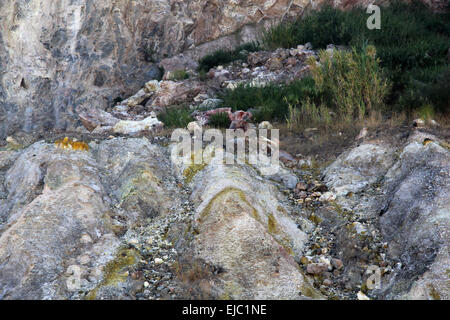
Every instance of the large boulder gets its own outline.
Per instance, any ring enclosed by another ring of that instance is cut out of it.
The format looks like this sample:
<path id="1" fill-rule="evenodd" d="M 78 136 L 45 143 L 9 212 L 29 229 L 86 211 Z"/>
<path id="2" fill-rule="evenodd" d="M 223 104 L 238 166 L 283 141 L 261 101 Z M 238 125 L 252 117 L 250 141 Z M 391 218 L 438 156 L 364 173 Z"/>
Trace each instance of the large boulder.
<path id="1" fill-rule="evenodd" d="M 88 280 L 81 281 L 81 277 L 91 276 L 91 281 L 95 281 L 101 274 L 99 265 L 107 260 L 118 245 L 118 241 L 113 232 L 107 215 L 108 207 L 103 198 L 105 194 L 99 178 L 99 172 L 94 160 L 88 152 L 70 151 L 56 148 L 55 146 L 41 142 L 35 144 L 25 151 L 9 170 L 6 179 L 9 205 L 5 230 L 0 237 L 0 299 L 61 299 L 68 298 L 74 293 L 68 281 L 75 271 L 79 289 L 91 285 Z"/>
<path id="2" fill-rule="evenodd" d="M 134 222 L 161 214 L 168 214 L 171 207 L 177 204 L 176 192 L 171 190 L 175 184 L 174 178 L 171 174 L 171 166 L 167 156 L 159 147 L 149 142 L 146 138 L 134 139 L 117 138 L 101 142 L 93 151 L 99 164 L 103 169 L 103 182 L 116 205 L 127 218 L 128 223 Z"/>
<path id="3" fill-rule="evenodd" d="M 405 141 L 399 140 L 397 145 L 378 139 L 375 144 L 366 142 L 343 153 L 334 163 L 324 170 L 324 180 L 336 197 L 336 202 L 350 213 L 366 222 L 370 220 L 378 227 L 385 242 L 389 259 L 395 262 L 395 267 L 383 279 L 381 287 L 374 291 L 374 294 L 386 299 L 449 299 L 449 278 L 450 200 L 450 153 L 447 146 L 437 138 L 425 132 L 416 131 Z M 346 246 L 339 246 L 345 251 Z"/>
<path id="4" fill-rule="evenodd" d="M 330 190 L 338 196 L 344 196 L 350 193 L 358 193 L 374 183 L 384 175 L 393 164 L 393 154 L 394 150 L 392 147 L 381 142 L 382 143 L 365 143 L 360 145 L 355 148 L 351 149 L 339 156 L 337 160 L 331 165 L 324 170 L 324 180 Z"/>
<path id="5" fill-rule="evenodd" d="M 450 153 L 448 149 L 440 144 L 438 139 L 429 134 L 417 133 L 410 138 L 407 144 L 403 149 L 399 159 L 396 163 L 386 174 L 383 188 L 386 192 L 387 198 L 384 209 L 381 211 L 380 226 L 385 239 L 389 242 L 389 253 L 399 261 L 399 269 L 395 271 L 394 280 L 385 292 L 387 298 L 426 299 L 450 299 L 450 287 L 449 277 L 450 263 L 450 159 Z"/>
<path id="6" fill-rule="evenodd" d="M 150 218 L 169 213 L 172 207 L 178 204 L 176 186 L 167 157 L 159 147 L 150 143 L 147 139 L 130 139 L 116 138 L 98 143 L 92 142 L 88 151 L 81 151 L 60 148 L 42 141 L 14 154 L 1 152 L 1 168 L 8 167 L 4 180 L 6 199 L 1 199 L 2 221 L 0 232 L 0 299 L 77 299 L 88 298 L 129 299 L 135 284 L 126 271 L 139 262 L 140 254 L 123 243 L 122 237 L 128 230 Z"/>
<path id="7" fill-rule="evenodd" d="M 182 172 L 189 174 L 193 188 L 191 199 L 195 208 L 194 222 L 193 226 L 195 235 L 192 244 L 195 257 L 221 270 L 216 279 L 214 287 L 210 288 L 217 298 L 230 299 L 289 299 L 322 298 L 321 294 L 314 289 L 299 267 L 298 262 L 308 237 L 289 216 L 289 209 L 281 200 L 281 195 L 275 186 L 262 179 L 254 169 L 246 165 L 225 165 L 219 157 L 213 157 L 209 165 L 192 168 L 187 167 Z"/>

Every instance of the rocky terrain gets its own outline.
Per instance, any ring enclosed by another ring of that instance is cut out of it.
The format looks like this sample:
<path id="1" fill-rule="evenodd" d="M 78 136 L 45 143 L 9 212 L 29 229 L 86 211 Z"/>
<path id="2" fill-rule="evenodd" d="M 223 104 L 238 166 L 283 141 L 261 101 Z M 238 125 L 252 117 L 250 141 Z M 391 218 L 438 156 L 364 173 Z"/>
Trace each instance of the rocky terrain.
<path id="1" fill-rule="evenodd" d="M 182 298 L 239 299 L 448 299 L 449 243 L 449 145 L 425 128 L 406 128 L 394 137 L 372 133 L 358 140 L 329 165 L 315 163 L 313 159 L 282 154 L 282 170 L 274 176 L 262 176 L 258 168 L 246 164 L 230 166 L 215 158 L 207 165 L 185 165 L 172 161 L 170 155 L 177 146 L 166 137 L 98 137 L 86 134 L 89 150 L 62 148 L 51 141 L 37 141 L 26 147 L 11 142 L 1 152 L 1 172 L 0 286 L 2 299 L 178 299 Z M 379 276 L 372 287 L 369 277 Z"/>
<path id="2" fill-rule="evenodd" d="M 205 74 L 198 73 L 198 58 L 218 48 L 231 47 L 256 38 L 262 27 L 313 8 L 321 1 L 224 1 L 222 11 L 217 1 L 60 1 L 0 1 L 0 249 L 0 299 L 362 299 L 450 299 L 450 155 L 447 128 L 434 121 L 426 123 L 419 119 L 411 126 L 381 130 L 364 128 L 357 137 L 348 136 L 345 144 L 320 157 L 312 153 L 295 154 L 285 145 L 290 141 L 281 139 L 280 167 L 277 173 L 267 176 L 261 167 L 248 163 L 228 165 L 204 145 L 204 152 L 212 155 L 209 164 L 181 163 L 173 158 L 180 145 L 170 140 L 171 131 L 161 122 L 161 114 L 176 104 L 188 105 L 196 121 L 186 127 L 195 136 L 194 128 L 208 123 L 209 117 L 220 108 L 219 91 L 245 84 L 258 87 L 270 83 L 288 83 L 309 73 L 307 60 L 319 57 L 309 42 L 293 48 L 249 53 L 247 60 L 214 67 Z M 273 125 L 242 120 L 246 113 L 226 111 L 232 120 L 252 127 L 269 128 Z M 313 145 L 319 139 L 314 128 L 303 131 L 301 138 Z M 175 78 L 180 69 L 187 73 L 187 79 Z M 348 49 L 329 45 L 327 51 Z M 348 2 L 337 4 L 345 8 Z"/>

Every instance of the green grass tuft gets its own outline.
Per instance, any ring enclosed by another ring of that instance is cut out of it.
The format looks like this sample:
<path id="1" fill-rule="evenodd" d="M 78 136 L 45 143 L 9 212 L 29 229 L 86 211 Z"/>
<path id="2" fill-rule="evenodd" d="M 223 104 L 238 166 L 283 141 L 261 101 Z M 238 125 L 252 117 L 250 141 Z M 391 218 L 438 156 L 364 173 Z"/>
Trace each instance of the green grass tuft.
<path id="1" fill-rule="evenodd" d="M 229 128 L 231 123 L 231 122 L 227 113 L 216 113 L 218 114 L 213 114 L 209 119 L 209 125 L 216 128 Z"/>
<path id="2" fill-rule="evenodd" d="M 247 60 L 248 53 L 258 51 L 261 49 L 259 43 L 247 43 L 237 47 L 233 50 L 218 50 L 213 53 L 202 58 L 199 62 L 199 66 L 198 71 L 203 72 L 208 72 L 210 69 L 220 65 L 225 65 L 237 60 Z"/>
<path id="3" fill-rule="evenodd" d="M 166 111 L 158 116 L 158 119 L 164 123 L 167 127 L 172 128 L 185 128 L 190 122 L 194 121 L 191 115 L 192 111 L 187 107 L 169 107 Z"/>
<path id="4" fill-rule="evenodd" d="M 190 77 L 188 72 L 184 70 L 176 70 L 170 74 L 170 76 L 168 80 L 179 81 L 185 80 L 189 78 Z"/>

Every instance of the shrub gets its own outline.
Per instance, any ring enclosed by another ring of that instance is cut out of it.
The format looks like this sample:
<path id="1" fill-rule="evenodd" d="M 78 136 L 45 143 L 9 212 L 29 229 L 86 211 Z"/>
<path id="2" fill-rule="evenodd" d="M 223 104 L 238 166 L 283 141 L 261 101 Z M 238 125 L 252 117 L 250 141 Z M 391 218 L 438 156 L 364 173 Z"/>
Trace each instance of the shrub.
<path id="1" fill-rule="evenodd" d="M 330 110 L 326 106 L 322 104 L 317 107 L 308 97 L 302 105 L 301 103 L 301 107 L 296 107 L 289 103 L 289 113 L 286 119 L 287 129 L 291 131 L 295 131 L 307 127 L 320 127 L 326 129 L 329 127 L 332 121 Z"/>
<path id="2" fill-rule="evenodd" d="M 213 114 L 209 119 L 209 125 L 216 128 L 229 128 L 231 123 L 231 122 L 227 113 L 223 112 L 225 113 L 221 113 Z"/>
<path id="3" fill-rule="evenodd" d="M 321 51 L 319 54 L 321 64 L 317 64 L 315 58 L 308 61 L 316 87 L 322 98 L 322 102 L 335 111 L 341 120 L 350 121 L 357 118 L 361 119 L 367 114 L 372 111 L 379 110 L 383 107 L 387 95 L 389 91 L 389 85 L 383 74 L 382 70 L 379 66 L 379 59 L 376 58 L 376 51 L 374 46 L 367 46 L 360 54 L 354 49 L 350 52 L 336 50 L 331 54 L 327 51 Z"/>
<path id="4" fill-rule="evenodd" d="M 169 80 L 177 81 L 181 81 L 189 78 L 189 74 L 187 71 L 183 70 L 177 70 L 170 74 Z"/>
<path id="5" fill-rule="evenodd" d="M 191 122 L 194 120 L 191 115 L 192 111 L 187 107 L 169 107 L 166 111 L 158 116 L 159 120 L 163 122 L 167 127 L 178 128 L 183 128 L 187 126 Z"/>
<path id="6" fill-rule="evenodd" d="M 420 107 L 425 104 L 432 104 L 437 112 L 444 113 L 448 113 L 448 109 L 450 105 L 450 67 L 444 66 L 437 66 L 418 70 L 414 73 L 414 77 L 409 82 L 399 97 L 397 107 L 410 113 L 415 109 Z"/>
<path id="7" fill-rule="evenodd" d="M 221 65 L 227 64 L 237 60 L 246 60 L 249 52 L 259 51 L 260 47 L 259 43 L 246 43 L 232 50 L 218 50 L 211 54 L 206 56 L 199 60 L 198 72 L 208 72 L 212 68 Z"/>
<path id="8" fill-rule="evenodd" d="M 418 111 L 416 112 L 421 119 L 428 121 L 433 119 L 435 113 L 434 112 L 434 107 L 430 104 L 425 104 L 416 110 Z"/>

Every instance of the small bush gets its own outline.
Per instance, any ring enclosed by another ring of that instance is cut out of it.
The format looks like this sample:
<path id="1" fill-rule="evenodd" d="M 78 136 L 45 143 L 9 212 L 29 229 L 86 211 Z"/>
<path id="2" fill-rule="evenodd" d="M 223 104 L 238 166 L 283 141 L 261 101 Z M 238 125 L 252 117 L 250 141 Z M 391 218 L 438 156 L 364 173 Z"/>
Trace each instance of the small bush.
<path id="1" fill-rule="evenodd" d="M 170 74 L 169 80 L 177 81 L 181 81 L 189 78 L 189 74 L 187 71 L 183 70 L 177 70 Z"/>
<path id="2" fill-rule="evenodd" d="M 419 108 L 418 108 L 416 112 L 418 115 L 418 117 L 426 121 L 433 120 L 435 112 L 434 111 L 434 107 L 430 104 L 426 104 L 424 105 L 423 105 Z"/>
<path id="3" fill-rule="evenodd" d="M 346 121 L 351 121 L 355 119 L 362 119 L 364 116 L 372 111 L 379 110 L 384 106 L 385 100 L 389 91 L 389 84 L 383 75 L 382 69 L 379 66 L 379 59 L 376 58 L 376 51 L 374 46 L 367 46 L 360 54 L 354 48 L 352 52 L 340 51 L 336 50 L 331 54 L 327 51 L 321 51 L 319 54 L 321 64 L 317 64 L 315 59 L 310 59 L 309 64 L 312 76 L 315 82 L 317 90 L 321 93 L 322 98 L 322 102 L 335 111 L 340 119 Z"/>
<path id="4" fill-rule="evenodd" d="M 227 113 L 216 113 L 218 114 L 213 114 L 209 119 L 209 125 L 216 128 L 229 128 L 231 123 L 231 122 Z"/>
<path id="5" fill-rule="evenodd" d="M 176 128 L 185 128 L 190 122 L 194 121 L 191 115 L 192 111 L 187 107 L 169 107 L 166 111 L 158 116 L 158 119 L 164 123 L 167 127 Z"/>
<path id="6" fill-rule="evenodd" d="M 203 72 L 208 72 L 210 69 L 220 65 L 225 65 L 237 60 L 246 60 L 249 52 L 259 51 L 260 47 L 259 43 L 246 43 L 232 50 L 218 50 L 213 53 L 202 58 L 199 62 L 199 66 L 198 71 Z"/>
<path id="7" fill-rule="evenodd" d="M 332 121 L 330 110 L 323 104 L 318 107 L 308 97 L 305 102 L 301 104 L 301 107 L 296 107 L 290 104 L 289 107 L 289 114 L 286 119 L 287 129 L 290 131 L 296 131 L 300 129 L 304 129 L 306 127 L 320 127 L 326 129 L 329 127 Z"/>

